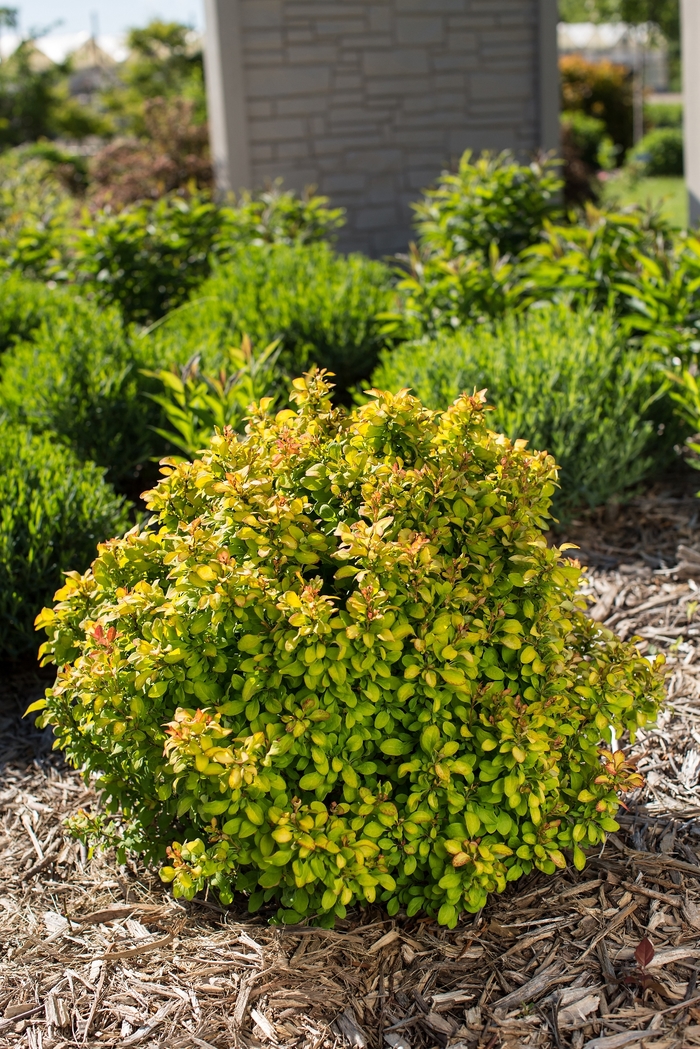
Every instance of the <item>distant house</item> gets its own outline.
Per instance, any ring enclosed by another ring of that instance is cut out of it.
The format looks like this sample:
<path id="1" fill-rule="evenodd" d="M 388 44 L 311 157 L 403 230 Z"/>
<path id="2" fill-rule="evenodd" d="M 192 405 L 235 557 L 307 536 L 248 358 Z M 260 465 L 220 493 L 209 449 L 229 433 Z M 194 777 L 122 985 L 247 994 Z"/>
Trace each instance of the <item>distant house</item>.
<path id="1" fill-rule="evenodd" d="M 349 220 L 340 245 L 379 255 L 405 247 L 411 232 L 411 201 L 466 149 L 512 149 L 524 156 L 558 148 L 557 0 L 205 0 L 207 21 L 205 54 L 212 148 L 219 187 L 224 191 L 258 187 L 279 176 L 297 190 L 311 183 L 347 210 Z"/>
<path id="2" fill-rule="evenodd" d="M 577 54 L 589 61 L 607 60 L 636 71 L 643 71 L 644 86 L 653 91 L 667 91 L 669 82 L 668 65 L 668 47 L 665 39 L 653 25 L 632 26 L 625 23 L 607 23 L 599 24 L 586 22 L 582 23 L 560 23 L 558 27 L 558 45 L 560 54 Z"/>

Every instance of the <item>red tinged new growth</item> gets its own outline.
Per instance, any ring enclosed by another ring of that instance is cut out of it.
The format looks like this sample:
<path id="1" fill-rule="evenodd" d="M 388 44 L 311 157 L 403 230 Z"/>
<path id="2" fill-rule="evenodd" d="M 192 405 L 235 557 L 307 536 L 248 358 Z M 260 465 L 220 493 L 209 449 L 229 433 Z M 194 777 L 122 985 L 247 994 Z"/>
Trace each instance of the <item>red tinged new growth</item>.
<path id="1" fill-rule="evenodd" d="M 90 572 L 72 575 L 39 620 L 49 636 L 42 653 L 62 667 L 40 708 L 71 761 L 95 773 L 107 807 L 101 815 L 76 819 L 75 831 L 94 844 L 109 843 L 156 861 L 175 895 L 189 898 L 208 887 L 226 904 L 236 891 L 247 894 L 250 910 L 276 906 L 279 921 L 332 923 L 355 904 L 381 903 L 390 915 L 426 913 L 449 927 L 533 868 L 552 875 L 572 861 L 579 870 L 616 824 L 620 794 L 640 784 L 639 772 L 609 742 L 653 719 L 663 697 L 661 659 L 650 660 L 587 617 L 576 592 L 581 568 L 544 540 L 558 471 L 552 458 L 489 430 L 484 394 L 460 397 L 446 412 L 431 412 L 405 390 L 395 395 L 372 390 L 370 403 L 349 413 L 332 407 L 327 377 L 315 371 L 294 382 L 295 407 L 272 415 L 268 401 L 254 408 L 244 438 L 222 431 L 194 463 L 165 461 L 163 482 L 147 496 L 152 520 L 102 547 Z"/>

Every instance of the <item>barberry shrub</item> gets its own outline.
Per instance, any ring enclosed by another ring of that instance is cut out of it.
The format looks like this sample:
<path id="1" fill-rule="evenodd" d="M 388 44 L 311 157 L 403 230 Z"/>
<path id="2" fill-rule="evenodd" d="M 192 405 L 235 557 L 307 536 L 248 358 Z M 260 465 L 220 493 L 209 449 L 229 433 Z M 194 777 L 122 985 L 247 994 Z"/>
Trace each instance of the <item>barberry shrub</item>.
<path id="1" fill-rule="evenodd" d="M 618 793 L 642 781 L 619 752 L 609 752 L 610 729 L 631 734 L 656 713 L 662 697 L 661 668 L 584 616 L 575 595 L 580 568 L 543 539 L 557 471 L 553 459 L 490 431 L 482 397 L 461 397 L 445 412 L 429 411 L 407 392 L 381 393 L 350 414 L 332 407 L 322 372 L 294 380 L 296 408 L 269 415 L 265 401 L 253 412 L 244 440 L 227 431 L 214 437 L 199 461 L 165 465 L 166 478 L 147 497 L 153 516 L 147 526 L 102 546 L 91 572 L 73 575 L 38 621 L 50 636 L 42 654 L 61 668 L 40 716 L 73 762 L 98 775 L 108 815 L 80 818 L 83 834 L 166 861 L 160 876 L 187 899 L 210 884 L 227 903 L 236 889 L 248 893 L 251 912 L 274 900 L 285 923 L 310 917 L 329 925 L 353 903 L 380 901 L 389 912 L 428 913 L 449 927 L 534 867 L 548 874 L 566 866 L 569 848 L 577 868 L 585 863 L 584 849 L 617 828 Z"/>

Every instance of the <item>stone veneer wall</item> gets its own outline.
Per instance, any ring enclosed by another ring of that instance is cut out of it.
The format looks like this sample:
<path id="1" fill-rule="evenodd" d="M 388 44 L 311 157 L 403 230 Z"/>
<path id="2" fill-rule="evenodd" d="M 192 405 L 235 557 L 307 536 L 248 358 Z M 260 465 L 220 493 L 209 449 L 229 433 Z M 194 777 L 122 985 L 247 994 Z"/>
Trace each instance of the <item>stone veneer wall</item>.
<path id="1" fill-rule="evenodd" d="M 541 131 L 541 0 L 238 0 L 239 42 L 243 86 L 249 184 L 256 188 L 281 175 L 288 186 L 299 190 L 311 183 L 348 211 L 348 224 L 338 245 L 345 250 L 360 249 L 377 256 L 405 248 L 411 229 L 410 202 L 467 148 L 531 152 L 547 140 Z"/>

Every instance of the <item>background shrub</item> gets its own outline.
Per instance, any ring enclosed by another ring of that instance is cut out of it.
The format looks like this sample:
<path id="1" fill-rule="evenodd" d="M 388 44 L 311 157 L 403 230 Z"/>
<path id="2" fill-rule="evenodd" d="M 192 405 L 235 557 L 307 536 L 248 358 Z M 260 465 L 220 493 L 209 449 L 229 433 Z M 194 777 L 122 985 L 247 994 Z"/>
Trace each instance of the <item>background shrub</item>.
<path id="1" fill-rule="evenodd" d="M 34 435 L 25 428 L 0 421 L 0 659 L 15 659 L 37 651 L 34 618 L 62 581 L 62 573 L 70 569 L 85 570 L 95 555 L 97 542 L 124 531 L 128 524 L 126 504 L 103 479 L 103 471 L 91 463 L 81 463 L 59 438 L 51 434 Z"/>
<path id="2" fill-rule="evenodd" d="M 554 306 L 530 311 L 519 317 L 509 316 L 495 324 L 469 328 L 455 335 L 443 334 L 431 341 L 410 342 L 384 354 L 371 382 L 375 387 L 397 391 L 408 386 L 428 407 L 444 409 L 462 393 L 486 388 L 495 408 L 488 423 L 513 440 L 524 438 L 532 448 L 548 451 L 559 463 L 561 488 L 555 497 L 556 512 L 565 514 L 578 504 L 596 506 L 643 479 L 663 456 L 660 443 L 668 456 L 669 439 L 661 443 L 657 432 L 660 421 L 671 423 L 670 405 L 657 403 L 665 385 L 652 354 L 625 348 L 610 314 L 575 313 L 567 308 Z"/>
<path id="3" fill-rule="evenodd" d="M 582 111 L 572 110 L 561 112 L 561 120 L 562 128 L 568 130 L 573 144 L 580 158 L 593 170 L 601 169 L 601 151 L 607 135 L 605 122 Z"/>
<path id="4" fill-rule="evenodd" d="M 562 99 L 562 110 L 567 111 L 577 110 L 604 122 L 607 132 L 623 153 L 633 145 L 633 113 L 632 76 L 627 67 L 606 61 L 590 62 L 577 55 L 563 55 L 559 61 L 559 65 Z"/>
<path id="5" fill-rule="evenodd" d="M 652 103 L 647 102 L 644 107 L 645 124 L 650 131 L 656 128 L 683 128 L 683 103 L 660 102 Z"/>
<path id="6" fill-rule="evenodd" d="M 325 243 L 298 246 L 273 245 L 243 246 L 234 251 L 230 261 L 220 266 L 210 280 L 203 284 L 190 304 L 168 318 L 153 332 L 151 353 L 161 364 L 185 362 L 195 353 L 201 354 L 203 367 L 209 371 L 228 365 L 227 351 L 230 346 L 238 346 L 247 334 L 258 352 L 279 337 L 281 341 L 280 367 L 292 376 L 314 362 L 335 372 L 340 389 L 370 375 L 380 349 L 388 342 L 378 315 L 394 305 L 391 274 L 386 266 L 359 255 L 339 256 Z"/>
<path id="7" fill-rule="evenodd" d="M 457 173 L 443 172 L 435 188 L 426 191 L 423 200 L 413 204 L 420 243 L 425 250 L 448 258 L 467 253 L 478 252 L 488 257 L 492 243 L 497 243 L 499 254 L 516 253 L 536 241 L 545 220 L 560 211 L 559 194 L 563 185 L 553 161 L 523 165 L 516 162 L 511 152 L 505 151 L 497 155 L 485 153 L 472 162 L 472 152 L 468 150 L 461 156 Z"/>
<path id="8" fill-rule="evenodd" d="M 98 212 L 87 226 L 75 230 L 73 234 L 74 246 L 66 277 L 89 287 L 101 304 L 118 304 L 126 322 L 145 323 L 156 319 L 186 300 L 188 294 L 206 278 L 210 271 L 210 253 L 221 222 L 219 209 L 208 197 L 196 196 L 188 198 L 176 194 L 153 201 L 144 201 L 140 205 L 112 214 L 107 211 Z"/>
<path id="9" fill-rule="evenodd" d="M 10 274 L 0 281 L 0 354 L 19 341 L 26 339 L 36 330 L 47 316 L 57 316 L 64 310 L 68 309 L 72 296 L 60 289 L 48 287 L 44 282 L 26 280 L 17 274 Z"/>
<path id="10" fill-rule="evenodd" d="M 611 729 L 633 732 L 655 713 L 663 691 L 659 667 L 588 619 L 574 602 L 579 569 L 546 544 L 542 535 L 556 471 L 553 460 L 487 432 L 480 398 L 463 398 L 443 416 L 428 412 L 413 397 L 382 395 L 350 416 L 333 410 L 324 385 L 313 375 L 294 381 L 300 411 L 255 415 L 245 441 L 219 435 L 199 462 L 175 466 L 148 501 L 157 518 L 147 528 L 108 545 L 84 579 L 74 573 L 40 620 L 50 636 L 43 653 L 60 667 L 56 686 L 37 704 L 71 761 L 97 774 L 110 817 L 78 820 L 83 835 L 170 861 L 160 874 L 185 898 L 210 884 L 227 903 L 235 888 L 247 892 L 251 911 L 274 901 L 286 923 L 313 916 L 328 926 L 355 902 L 382 902 L 390 914 L 426 912 L 448 927 L 533 867 L 550 874 L 568 863 L 561 849 L 571 847 L 577 868 L 585 863 L 583 844 L 595 845 L 616 828 L 617 792 L 642 782 L 623 759 L 601 748 Z"/>
<path id="11" fill-rule="evenodd" d="M 587 200 L 596 200 L 599 195 L 599 182 L 597 172 L 611 170 L 615 167 L 618 150 L 609 134 L 603 121 L 580 110 L 563 111 L 560 116 L 562 158 L 564 162 L 564 191 L 566 200 L 571 203 L 580 204 Z"/>
<path id="12" fill-rule="evenodd" d="M 14 421 L 28 426 L 36 432 L 51 431 L 72 447 L 78 458 L 91 460 L 109 471 L 110 480 L 122 484 L 132 478 L 137 467 L 165 447 L 150 427 L 161 419 L 159 408 L 144 395 L 146 391 L 155 390 L 157 383 L 142 376 L 140 369 L 151 363 L 146 340 L 129 337 L 117 309 L 102 309 L 74 298 L 65 300 L 63 309 L 48 314 L 27 341 L 19 343 L 6 352 L 0 360 L 0 413 Z"/>
<path id="13" fill-rule="evenodd" d="M 223 223 L 217 249 L 224 258 L 228 244 L 236 242 L 258 244 L 268 243 L 295 244 L 313 243 L 332 239 L 335 233 L 344 223 L 344 208 L 329 208 L 329 198 L 315 194 L 310 186 L 299 196 L 282 189 L 281 178 L 269 188 L 254 194 L 244 193 L 236 206 L 223 209 Z"/>
<path id="14" fill-rule="evenodd" d="M 646 134 L 635 147 L 630 155 L 631 159 L 643 167 L 644 174 L 650 176 L 682 176 L 684 171 L 684 155 L 683 132 L 681 128 L 661 127 Z"/>

